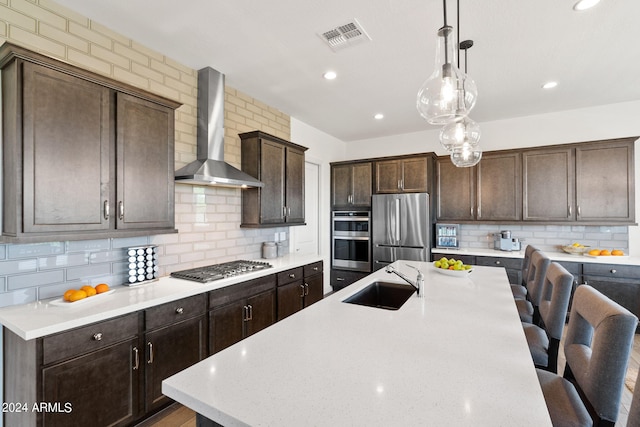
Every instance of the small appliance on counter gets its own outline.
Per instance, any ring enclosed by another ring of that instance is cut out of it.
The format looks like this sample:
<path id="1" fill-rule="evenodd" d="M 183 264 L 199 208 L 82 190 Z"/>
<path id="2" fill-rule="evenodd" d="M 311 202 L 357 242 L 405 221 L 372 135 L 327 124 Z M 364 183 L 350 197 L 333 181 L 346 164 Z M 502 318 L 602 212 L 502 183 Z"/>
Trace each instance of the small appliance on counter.
<path id="1" fill-rule="evenodd" d="M 436 248 L 459 248 L 460 226 L 457 224 L 448 224 L 436 223 Z"/>
<path id="2" fill-rule="evenodd" d="M 517 238 L 512 238 L 511 231 L 507 230 L 502 231 L 494 234 L 494 249 L 498 250 L 507 251 L 517 251 L 521 250 L 521 241 Z"/>

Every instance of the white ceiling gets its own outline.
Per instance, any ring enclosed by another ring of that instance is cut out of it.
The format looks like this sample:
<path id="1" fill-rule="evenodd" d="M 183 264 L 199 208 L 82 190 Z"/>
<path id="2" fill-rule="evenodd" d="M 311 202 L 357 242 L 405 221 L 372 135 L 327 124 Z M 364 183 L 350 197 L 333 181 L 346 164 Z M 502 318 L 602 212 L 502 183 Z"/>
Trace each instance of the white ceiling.
<path id="1" fill-rule="evenodd" d="M 434 69 L 436 32 L 443 22 L 441 0 L 190 0 L 182 2 L 171 0 L 56 0 L 61 4 L 177 61 L 195 69 L 210 66 L 224 73 L 227 84 L 316 128 L 344 141 L 350 141 L 434 129 L 421 118 L 415 108 L 416 92 Z M 537 0 L 533 1 L 491 0 L 475 1 L 461 0 L 461 39 L 473 39 L 474 47 L 468 51 L 468 72 L 478 85 L 479 98 L 471 117 L 480 123 L 508 118 L 629 101 L 640 100 L 640 0 L 605 0 L 589 11 L 573 12 L 574 0 Z M 333 52 L 317 34 L 356 18 L 373 40 Z M 448 0 L 449 24 L 455 26 L 455 0 Z M 325 81 L 321 74 L 330 69 L 339 73 L 335 81 Z M 542 90 L 540 85 L 549 80 L 558 80 L 559 86 L 552 90 Z M 382 121 L 373 120 L 373 115 L 380 112 L 386 116 Z"/>

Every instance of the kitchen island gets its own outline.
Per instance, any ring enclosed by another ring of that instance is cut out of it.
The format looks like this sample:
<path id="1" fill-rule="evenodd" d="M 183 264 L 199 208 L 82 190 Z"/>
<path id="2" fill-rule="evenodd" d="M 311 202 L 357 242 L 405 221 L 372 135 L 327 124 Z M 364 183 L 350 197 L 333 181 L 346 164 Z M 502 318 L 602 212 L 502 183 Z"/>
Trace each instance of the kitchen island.
<path id="1" fill-rule="evenodd" d="M 420 268 L 425 274 L 425 298 L 414 295 L 397 311 L 350 304 L 341 302 L 376 280 L 403 283 L 400 278 L 380 270 L 258 334 L 252 336 L 165 380 L 162 387 L 163 393 L 197 412 L 201 418 L 226 426 L 375 425 L 402 425 L 551 426 L 550 420 L 504 269 L 476 266 L 469 277 L 459 278 L 440 274 L 428 263 L 398 261 L 392 265 L 412 279 L 416 274 L 406 263 Z"/>

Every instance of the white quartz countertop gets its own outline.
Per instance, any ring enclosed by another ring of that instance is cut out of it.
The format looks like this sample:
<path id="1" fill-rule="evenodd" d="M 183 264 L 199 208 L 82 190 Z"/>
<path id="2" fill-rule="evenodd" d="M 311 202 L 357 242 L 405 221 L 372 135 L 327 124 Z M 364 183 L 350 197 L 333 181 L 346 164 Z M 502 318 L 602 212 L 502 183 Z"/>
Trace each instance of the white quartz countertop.
<path id="1" fill-rule="evenodd" d="M 191 296 L 217 289 L 322 260 L 320 256 L 307 256 L 289 255 L 283 257 L 259 261 L 267 261 L 274 267 L 203 284 L 196 282 L 168 277 L 161 278 L 157 281 L 132 287 L 122 286 L 112 286 L 113 293 L 91 301 L 91 297 L 81 304 L 60 306 L 50 303 L 58 298 L 38 301 L 33 303 L 7 307 L 0 309 L 0 323 L 25 340 L 29 340 L 75 328 Z"/>
<path id="2" fill-rule="evenodd" d="M 584 263 L 596 263 L 626 265 L 636 265 L 640 266 L 640 257 L 636 256 L 607 256 L 593 257 L 586 255 L 574 255 L 563 252 L 545 251 L 543 252 L 553 261 L 560 261 Z M 524 258 L 524 247 L 519 251 L 503 251 L 485 248 L 463 248 L 459 249 L 439 248 L 432 248 L 431 253 L 438 253 L 456 255 L 470 255 L 492 257 L 517 258 Z"/>
<path id="3" fill-rule="evenodd" d="M 425 274 L 425 298 L 419 298 L 414 294 L 397 312 L 341 302 L 376 280 L 402 282 L 400 278 L 380 270 L 301 311 L 165 380 L 162 389 L 163 393 L 210 419 L 225 426 L 353 426 L 357 425 L 512 426 L 552 426 L 504 269 L 495 267 L 475 267 L 470 277 L 460 278 L 440 274 L 429 263 L 399 261 L 392 264 L 409 277 L 415 277 L 415 272 L 404 264 L 417 265 Z"/>

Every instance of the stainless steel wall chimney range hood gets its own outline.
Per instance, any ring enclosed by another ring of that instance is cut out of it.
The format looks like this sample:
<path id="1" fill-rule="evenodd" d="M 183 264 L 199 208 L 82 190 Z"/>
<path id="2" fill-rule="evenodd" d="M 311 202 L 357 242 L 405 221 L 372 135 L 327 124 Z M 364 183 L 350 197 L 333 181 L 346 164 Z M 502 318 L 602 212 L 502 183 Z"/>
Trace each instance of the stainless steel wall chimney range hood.
<path id="1" fill-rule="evenodd" d="M 197 159 L 175 172 L 175 182 L 180 183 L 202 185 L 212 185 L 242 187 L 262 187 L 263 183 L 255 178 L 224 162 L 224 75 L 209 67 L 198 70 L 197 129 Z"/>

